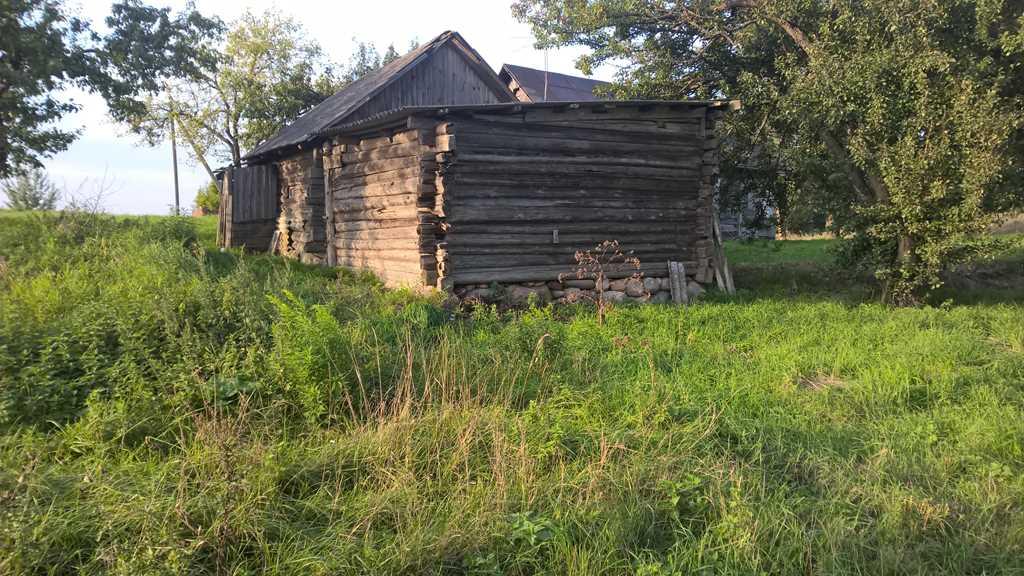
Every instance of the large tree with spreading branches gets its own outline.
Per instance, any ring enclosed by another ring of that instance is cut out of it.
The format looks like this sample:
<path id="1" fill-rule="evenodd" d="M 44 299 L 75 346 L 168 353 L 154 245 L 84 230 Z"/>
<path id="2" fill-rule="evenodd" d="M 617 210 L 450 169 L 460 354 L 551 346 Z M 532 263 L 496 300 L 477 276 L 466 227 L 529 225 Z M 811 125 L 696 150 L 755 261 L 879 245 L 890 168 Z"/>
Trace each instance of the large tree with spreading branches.
<path id="1" fill-rule="evenodd" d="M 126 0 L 113 4 L 106 35 L 97 33 L 88 21 L 75 16 L 62 0 L 0 0 L 0 178 L 39 167 L 42 159 L 68 148 L 78 131 L 60 126 L 59 120 L 79 107 L 68 95 L 68 89 L 75 88 L 103 95 L 116 119 L 125 119 L 144 108 L 144 98 L 158 89 L 162 78 L 194 76 L 213 64 L 203 45 L 223 27 L 218 20 L 205 18 L 190 6 L 175 15 L 167 8 L 155 8 L 134 0 Z"/>
<path id="2" fill-rule="evenodd" d="M 941 282 L 941 273 L 954 263 L 991 251 L 991 240 L 984 233 L 1001 212 L 1021 205 L 1022 91 L 1024 84 L 1024 3 L 1008 0 L 518 0 L 512 9 L 519 18 L 531 23 L 542 46 L 581 45 L 590 49 L 578 63 L 583 71 L 611 61 L 622 66 L 617 91 L 620 96 L 656 98 L 732 97 L 742 99 L 745 108 L 726 122 L 726 179 L 742 184 L 729 189 L 762 194 L 786 215 L 811 205 L 828 216 L 831 228 L 843 240 L 841 255 L 847 262 L 871 269 L 883 285 L 882 298 L 893 303 L 911 303 Z"/>

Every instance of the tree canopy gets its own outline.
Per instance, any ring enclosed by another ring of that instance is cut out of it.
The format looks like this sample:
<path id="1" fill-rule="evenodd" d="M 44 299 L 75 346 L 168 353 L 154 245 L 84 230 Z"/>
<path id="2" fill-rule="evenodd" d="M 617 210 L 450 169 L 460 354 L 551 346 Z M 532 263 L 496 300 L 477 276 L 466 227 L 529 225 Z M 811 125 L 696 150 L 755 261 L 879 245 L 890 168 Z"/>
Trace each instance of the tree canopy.
<path id="1" fill-rule="evenodd" d="M 115 118 L 124 119 L 142 108 L 141 96 L 156 89 L 156 84 L 163 78 L 188 76 L 211 64 L 208 51 L 203 49 L 208 37 L 223 26 L 218 20 L 203 17 L 190 6 L 174 17 L 169 10 L 149 7 L 136 0 L 126 0 L 114 4 L 107 22 L 110 31 L 105 37 L 93 31 L 89 22 L 72 15 L 62 0 L 0 0 L 0 177 L 38 167 L 41 159 L 67 148 L 77 135 L 76 131 L 55 126 L 56 121 L 79 108 L 62 91 L 69 88 L 78 88 L 101 94 L 106 99 Z"/>
<path id="2" fill-rule="evenodd" d="M 940 282 L 939 273 L 948 266 L 985 249 L 983 233 L 999 212 L 1020 203 L 1021 75 L 1024 68 L 1024 4 L 1010 0 L 592 0 L 516 0 L 514 14 L 532 24 L 540 45 L 583 45 L 591 50 L 578 64 L 585 71 L 605 62 L 621 63 L 618 95 L 651 98 L 734 97 L 743 100 L 744 111 L 728 119 L 725 178 L 767 197 L 786 217 L 790 206 L 815 206 L 830 217 L 831 229 L 845 240 L 843 255 L 849 262 L 870 268 L 885 285 L 884 298 L 907 303 Z"/>
<path id="3" fill-rule="evenodd" d="M 339 66 L 330 60 L 295 19 L 271 10 L 260 14 L 247 13 L 227 27 L 224 37 L 208 45 L 211 65 L 194 68 L 165 82 L 162 90 L 151 93 L 145 107 L 132 110 L 125 118 L 133 130 L 152 145 L 168 139 L 172 120 L 190 145 L 191 154 L 213 175 L 210 160 L 239 166 L 245 152 L 272 135 L 283 126 L 353 81 L 399 56 L 392 45 L 382 57 L 372 43 L 358 42 L 349 66 Z"/>

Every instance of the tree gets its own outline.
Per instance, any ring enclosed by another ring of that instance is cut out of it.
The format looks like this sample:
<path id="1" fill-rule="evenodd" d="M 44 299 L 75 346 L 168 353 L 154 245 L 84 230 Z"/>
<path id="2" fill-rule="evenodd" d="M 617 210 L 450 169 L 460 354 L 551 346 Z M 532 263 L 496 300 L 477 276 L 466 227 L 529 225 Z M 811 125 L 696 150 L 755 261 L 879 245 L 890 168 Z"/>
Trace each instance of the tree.
<path id="1" fill-rule="evenodd" d="M 220 192 L 216 182 L 211 182 L 206 185 L 202 186 L 197 192 L 195 199 L 195 205 L 207 214 L 214 214 L 218 213 L 220 202 Z"/>
<path id="2" fill-rule="evenodd" d="M 382 58 L 372 43 L 358 43 L 351 62 L 347 67 L 338 67 L 327 58 L 318 44 L 308 40 L 308 35 L 298 22 L 275 11 L 268 11 L 258 15 L 247 13 L 231 25 L 224 40 L 210 47 L 216 67 L 195 68 L 177 78 L 167 79 L 163 92 L 151 96 L 143 109 L 127 118 L 133 132 L 142 136 L 148 144 L 155 145 L 167 139 L 172 119 L 190 145 L 193 157 L 203 165 L 213 181 L 213 171 L 208 159 L 227 162 L 235 166 L 241 166 L 243 154 L 274 134 L 283 127 L 351 82 L 399 57 L 392 45 Z"/>
<path id="3" fill-rule="evenodd" d="M 55 121 L 78 109 L 77 105 L 62 95 L 61 90 L 79 88 L 101 94 L 108 102 L 115 117 L 139 109 L 138 95 L 154 90 L 154 80 L 168 76 L 182 76 L 203 65 L 204 52 L 196 49 L 204 34 L 219 27 L 218 21 L 204 18 L 189 7 L 177 17 L 171 18 L 168 10 L 147 7 L 136 0 L 128 0 L 113 5 L 109 35 L 104 37 L 92 31 L 89 22 L 70 15 L 62 0 L 0 0 L 0 178 L 41 165 L 41 159 L 68 148 L 78 131 L 55 127 Z"/>
<path id="4" fill-rule="evenodd" d="M 212 180 L 213 174 L 207 157 L 239 166 L 244 152 L 275 133 L 282 126 L 335 92 L 340 84 L 334 77 L 332 67 L 317 44 L 306 40 L 306 33 L 295 20 L 269 10 L 258 16 L 248 12 L 231 25 L 225 38 L 221 38 L 210 48 L 215 65 L 165 81 L 162 92 L 151 96 L 142 111 L 127 117 L 132 130 L 154 146 L 169 136 L 170 122 L 174 121 L 191 146 L 193 156 L 205 166 Z"/>
<path id="5" fill-rule="evenodd" d="M 912 302 L 940 283 L 940 273 L 950 265 L 988 250 L 983 233 L 1000 211 L 1022 203 L 1020 189 L 1010 184 L 1021 172 L 1021 83 L 1024 5 L 1010 0 L 690 0 L 681 2 L 654 0 L 518 0 L 513 8 L 519 18 L 531 22 L 541 45 L 581 44 L 592 51 L 578 63 L 584 71 L 604 62 L 623 61 L 618 95 L 667 98 L 739 97 L 745 110 L 727 121 L 726 169 L 753 182 L 785 213 L 787 205 L 812 202 L 831 217 L 832 230 L 843 239 L 843 258 L 872 270 L 883 284 L 883 299 L 898 303 Z"/>
<path id="6" fill-rule="evenodd" d="M 343 75 L 344 83 L 351 83 L 368 74 L 397 59 L 399 55 L 393 44 L 389 45 L 384 55 L 381 56 L 373 43 L 359 41 L 348 65 Z"/>
<path id="7" fill-rule="evenodd" d="M 6 199 L 6 205 L 9 209 L 22 211 L 37 210 L 45 211 L 54 210 L 60 197 L 60 192 L 43 171 L 36 169 L 31 169 L 13 178 L 3 182 L 2 191 Z"/>
<path id="8" fill-rule="evenodd" d="M 73 103 L 56 98 L 54 93 L 62 88 L 88 87 L 100 67 L 97 57 L 85 49 L 84 44 L 89 36 L 88 23 L 65 14 L 61 3 L 53 1 L 0 0 L 0 177 L 10 176 L 18 166 L 38 166 L 40 157 L 66 149 L 76 136 L 75 132 L 54 127 L 53 123 L 64 115 L 77 109 Z"/>

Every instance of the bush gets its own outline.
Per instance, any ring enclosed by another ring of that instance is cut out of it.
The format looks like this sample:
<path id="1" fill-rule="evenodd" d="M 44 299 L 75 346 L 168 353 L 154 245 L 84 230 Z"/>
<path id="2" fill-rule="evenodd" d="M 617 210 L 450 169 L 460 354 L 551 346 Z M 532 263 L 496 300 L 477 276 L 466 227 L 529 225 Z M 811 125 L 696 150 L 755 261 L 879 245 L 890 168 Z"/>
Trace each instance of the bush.
<path id="1" fill-rule="evenodd" d="M 12 179 L 5 181 L 2 186 L 3 194 L 7 197 L 6 206 L 13 210 L 23 211 L 38 210 L 47 211 L 54 210 L 61 193 L 42 170 L 31 170 L 23 174 L 19 175 Z"/>
<path id="2" fill-rule="evenodd" d="M 197 193 L 194 204 L 208 214 L 218 214 L 220 203 L 220 191 L 216 183 L 211 182 L 200 188 Z"/>

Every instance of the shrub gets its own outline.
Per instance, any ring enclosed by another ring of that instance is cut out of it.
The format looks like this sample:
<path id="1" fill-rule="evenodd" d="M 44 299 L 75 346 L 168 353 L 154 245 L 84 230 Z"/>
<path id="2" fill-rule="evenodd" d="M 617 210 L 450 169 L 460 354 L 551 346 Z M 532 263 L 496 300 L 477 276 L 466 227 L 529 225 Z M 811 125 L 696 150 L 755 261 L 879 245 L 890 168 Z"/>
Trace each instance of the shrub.
<path id="1" fill-rule="evenodd" d="M 200 188 L 197 193 L 195 200 L 195 205 L 206 213 L 210 214 L 214 214 L 218 213 L 220 204 L 220 191 L 216 183 L 212 182 Z"/>
<path id="2" fill-rule="evenodd" d="M 54 210 L 60 197 L 60 192 L 42 170 L 31 170 L 3 183 L 2 188 L 3 194 L 7 197 L 6 206 L 11 209 L 21 211 L 41 210 L 45 211 Z"/>

